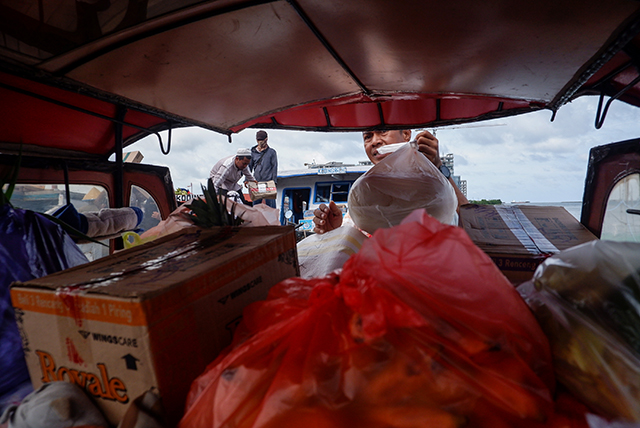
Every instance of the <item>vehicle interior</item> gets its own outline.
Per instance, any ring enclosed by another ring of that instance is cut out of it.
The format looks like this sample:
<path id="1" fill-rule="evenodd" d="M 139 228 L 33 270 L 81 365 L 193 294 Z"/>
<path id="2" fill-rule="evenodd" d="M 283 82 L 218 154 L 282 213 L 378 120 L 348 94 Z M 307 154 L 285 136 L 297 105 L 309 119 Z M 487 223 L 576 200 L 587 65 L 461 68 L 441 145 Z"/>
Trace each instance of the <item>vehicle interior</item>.
<path id="1" fill-rule="evenodd" d="M 170 168 L 128 160 L 130 145 L 146 137 L 156 138 L 160 152 L 171 155 L 173 129 L 197 126 L 229 137 L 248 128 L 327 132 L 431 128 L 467 124 L 547 110 L 554 115 L 569 102 L 587 96 L 599 99 L 593 127 L 606 127 L 611 103 L 623 103 L 640 108 L 640 0 L 458 0 L 0 0 L 0 194 L 15 185 L 10 200 L 18 207 L 48 213 L 66 204 L 79 212 L 126 207 L 139 207 L 149 228 L 178 209 Z M 469 383 L 438 383 L 438 396 L 447 388 L 456 394 L 450 402 L 467 401 L 487 417 L 495 410 L 507 414 L 513 401 L 529 409 L 529 399 L 520 399 L 519 389 L 539 400 L 552 388 L 512 388 L 510 359 L 528 369 L 516 375 L 545 385 L 533 371 L 511 344 L 531 353 L 551 353 L 543 341 L 528 341 L 529 328 L 515 326 L 518 315 L 534 317 L 512 288 L 504 285 L 471 301 L 467 291 L 481 275 L 450 269 L 465 286 L 454 296 L 443 292 L 450 285 L 442 280 L 430 300 L 443 296 L 448 303 L 422 320 L 412 306 L 400 306 L 393 292 L 376 291 L 380 305 L 356 288 L 340 293 L 332 289 L 336 271 L 314 283 L 309 306 L 322 317 L 307 330 L 295 330 L 300 341 L 320 344 L 329 336 L 359 344 L 387 328 L 379 319 L 393 319 L 399 332 L 389 343 L 410 343 L 405 338 L 430 336 L 439 329 L 448 331 L 446 343 L 459 342 L 477 352 L 440 362 L 430 358 L 444 347 L 440 343 L 413 351 L 393 350 L 393 355 L 423 355 L 440 372 L 446 366 L 470 366 Z M 120 378 L 111 378 L 88 339 L 108 335 L 121 363 L 137 357 L 118 338 L 140 337 L 140 353 L 156 353 L 169 368 L 164 376 L 187 390 L 189 373 L 197 370 L 218 339 L 199 326 L 224 328 L 225 337 L 233 333 L 250 301 L 246 294 L 269 288 L 274 260 L 300 273 L 295 241 L 274 259 L 234 254 L 221 244 L 203 266 L 223 252 L 238 265 L 215 266 L 205 275 L 185 279 L 194 266 L 178 270 L 170 291 L 151 301 L 115 296 L 108 313 L 141 307 L 139 318 L 146 323 L 146 311 L 154 316 L 157 342 L 122 321 L 112 333 L 81 325 L 83 311 L 101 314 L 99 305 L 80 305 L 76 297 L 101 284 L 50 286 L 53 304 L 42 303 L 42 311 L 55 314 L 62 299 L 75 317 L 64 318 L 65 329 L 83 342 L 56 335 L 58 325 L 34 322 L 34 327 L 83 371 L 61 366 L 56 373 L 82 379 L 82 386 L 102 392 L 101 383 L 122 391 Z M 591 148 L 580 221 L 598 238 L 621 239 L 630 231 L 640 240 L 640 137 Z M 344 362 L 314 345 L 325 365 L 319 370 L 308 364 L 307 349 L 295 342 L 282 362 L 302 362 L 320 375 L 302 389 L 297 376 L 273 370 L 283 388 L 273 396 L 330 388 L 340 411 L 347 395 L 334 386 L 343 380 L 324 367 L 344 365 L 358 382 L 370 373 L 357 371 L 356 359 L 369 359 L 380 367 L 387 342 L 375 342 L 373 354 Z M 223 369 L 218 390 L 232 399 L 240 389 L 256 393 L 274 387 L 261 379 L 262 360 L 258 368 L 228 365 Z M 259 306 L 253 324 L 260 324 L 262 313 L 273 312 L 278 323 L 289 325 L 305 302 L 303 287 L 293 281 L 295 306 Z M 123 237 L 106 236 L 80 249 L 92 261 L 126 247 Z M 395 280 L 403 270 L 428 275 L 447 270 L 434 263 L 431 270 L 418 263 L 386 266 L 387 260 L 365 262 L 362 272 L 376 264 L 390 271 L 384 275 Z M 31 345 L 14 327 L 15 362 L 0 374 L 21 374 L 32 387 L 22 351 Z M 395 395 L 396 379 L 415 378 L 415 366 L 394 357 L 383 394 Z M 346 307 L 338 293 L 370 312 L 340 315 L 340 325 L 349 326 L 343 335 L 324 314 L 324 307 Z M 237 274 L 237 279 L 264 261 L 264 273 L 223 294 L 206 290 Z M 297 189 L 287 195 L 293 223 L 303 218 L 311 193 Z M 483 408 L 485 396 L 459 399 L 458 392 L 485 382 L 500 406 Z M 301 407 L 302 425 L 346 426 Z M 251 399 L 229 413 L 256 418 L 252 403 L 260 401 L 272 418 L 271 402 Z M 129 271 L 171 276 L 172 264 L 165 271 L 139 263 Z M 163 265 L 169 244 L 185 251 L 174 258 L 186 258 L 191 246 L 167 241 L 158 263 Z M 228 323 L 217 313 L 228 301 L 239 308 Z M 406 408 L 388 406 L 395 412 L 378 426 L 394 426 Z M 264 336 L 265 350 L 285 348 L 278 336 Z M 628 358 L 605 340 L 597 342 L 597 349 Z M 6 319 L 23 322 L 4 295 Z M 483 376 L 477 356 L 489 361 L 494 378 Z M 527 426 L 542 426 L 545 413 L 533 413 Z M 619 313 L 637 312 L 637 293 Z M 153 244 L 115 255 L 114 259 L 153 248 Z M 274 417 L 261 426 L 292 426 Z M 454 248 L 444 256 L 465 267 Z M 246 328 L 233 341 L 240 347 L 250 332 Z M 345 186 L 325 190 L 344 199 Z M 463 426 L 467 418 L 447 419 L 449 426 Z M 481 313 L 481 318 L 464 306 L 465 299 Z M 111 283 L 114 268 L 106 266 L 104 276 Z M 102 376 L 84 370 L 95 362 Z M 116 392 L 104 400 L 110 405 L 120 398 Z M 494 298 L 503 291 L 511 293 L 507 301 Z M 585 358 L 570 341 L 580 365 Z M 434 261 L 428 252 L 412 259 Z M 155 281 L 141 284 L 155 294 Z M 488 325 L 468 336 L 480 321 Z M 20 263 L 0 263 L 9 271 Z M 85 266 L 93 267 L 112 260 L 107 258 Z M 314 404 L 329 398 L 310 395 Z M 419 293 L 401 292 L 407 301 Z M 497 273 L 482 280 L 505 279 Z M 55 253 L 51 246 L 35 254 Z M 174 401 L 171 408 L 181 410 L 183 403 Z M 139 369 L 151 373 L 152 362 Z M 267 359 L 250 352 L 248 359 Z M 517 338 L 505 341 L 507 330 Z M 438 319 L 439 311 L 452 317 Z M 412 331 L 420 322 L 426 329 Z M 194 301 L 204 309 L 196 313 Z M 627 299 L 625 288 L 618 301 Z M 366 405 L 377 409 L 377 400 Z M 495 339 L 485 332 L 496 331 Z"/>
<path id="2" fill-rule="evenodd" d="M 18 182 L 27 185 L 103 186 L 111 207 L 130 206 L 135 185 L 152 197 L 163 219 L 176 207 L 169 169 L 123 162 L 127 146 L 153 133 L 163 154 L 171 152 L 171 132 L 164 140 L 160 132 L 186 126 L 197 126 L 230 136 L 248 127 L 326 132 L 433 127 L 482 121 L 547 109 L 555 114 L 565 104 L 581 96 L 600 97 L 594 127 L 603 127 L 612 102 L 621 102 L 640 107 L 640 3 L 634 0 L 589 1 L 563 0 L 515 3 L 507 0 L 454 2 L 363 0 L 347 1 L 278 0 L 274 1 L 120 0 L 27 0 L 19 2 L 1 0 L 0 11 L 0 173 L 16 163 L 18 152 L 23 156 Z M 595 150 L 583 200 L 582 223 L 600 237 L 609 194 L 621 180 L 634 184 L 640 168 L 637 140 L 608 149 Z M 620 221 L 637 222 L 637 212 L 620 212 Z M 71 200 L 69 189 L 61 197 Z M 621 168 L 620 158 L 630 159 Z M 263 102 L 254 102 L 257 93 Z"/>

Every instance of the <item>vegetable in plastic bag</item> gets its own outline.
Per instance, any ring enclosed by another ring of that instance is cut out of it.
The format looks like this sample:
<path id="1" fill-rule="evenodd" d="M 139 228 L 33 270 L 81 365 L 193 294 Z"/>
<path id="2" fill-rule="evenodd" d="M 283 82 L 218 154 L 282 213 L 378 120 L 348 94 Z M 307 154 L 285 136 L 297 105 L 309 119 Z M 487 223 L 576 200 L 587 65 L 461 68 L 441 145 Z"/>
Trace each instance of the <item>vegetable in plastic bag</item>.
<path id="1" fill-rule="evenodd" d="M 380 228 L 386 228 L 399 225 L 403 219 L 417 209 L 423 208 L 432 216 L 444 224 L 457 224 L 457 199 L 454 189 L 432 162 L 410 144 L 406 145 L 389 155 L 356 180 L 349 193 L 348 200 L 349 212 L 356 226 L 370 233 Z"/>
<path id="2" fill-rule="evenodd" d="M 640 422 L 640 244 L 628 242 L 593 241 L 563 251 L 549 258 L 538 267 L 531 281 L 521 284 L 518 289 L 534 312 L 550 341 L 558 380 L 584 402 L 607 417 Z"/>
<path id="3" fill-rule="evenodd" d="M 584 426 L 584 420 L 569 424 L 554 424 L 562 419 L 553 408 L 554 378 L 548 342 L 527 305 L 486 254 L 479 250 L 460 227 L 446 226 L 419 210 L 397 227 L 378 230 L 346 264 L 341 272 L 315 279 L 290 278 L 271 288 L 267 300 L 247 306 L 232 343 L 193 383 L 180 427 L 236 427 L 240 428 L 311 427 L 492 427 Z"/>
<path id="4" fill-rule="evenodd" d="M 86 257 L 70 237 L 61 227 L 39 214 L 32 211 L 16 209 L 6 204 L 0 207 L 0 395 L 4 395 L 29 379 L 20 336 L 16 322 L 9 291 L 11 283 L 15 281 L 26 281 L 37 278 L 68 268 L 88 262 Z"/>

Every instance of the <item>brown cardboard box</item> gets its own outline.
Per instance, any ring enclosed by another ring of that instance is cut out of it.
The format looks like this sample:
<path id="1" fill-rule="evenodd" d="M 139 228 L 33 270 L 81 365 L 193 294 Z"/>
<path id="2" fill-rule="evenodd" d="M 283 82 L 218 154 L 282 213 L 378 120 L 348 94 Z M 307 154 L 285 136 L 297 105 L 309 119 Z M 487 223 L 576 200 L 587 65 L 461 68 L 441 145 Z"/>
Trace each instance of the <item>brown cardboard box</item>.
<path id="1" fill-rule="evenodd" d="M 515 285 L 531 279 L 536 267 L 548 257 L 562 250 L 593 240 L 597 238 L 563 207 L 526 205 L 505 206 L 501 205 L 465 205 L 460 208 L 460 218 L 462 226 L 476 245 L 489 255 L 507 278 Z"/>
<path id="2" fill-rule="evenodd" d="M 132 401 L 152 387 L 157 387 L 172 425 L 178 422 L 184 410 L 185 399 L 192 382 L 230 341 L 245 305 L 266 298 L 269 288 L 284 279 L 299 275 L 294 228 L 290 227 L 269 226 L 207 229 L 189 228 L 99 260 L 25 283 L 13 283 L 11 295 L 21 333 L 31 378 L 35 387 L 56 380 L 72 381 L 84 386 L 113 425 L 117 424 Z"/>
<path id="3" fill-rule="evenodd" d="M 247 183 L 251 202 L 261 199 L 277 199 L 277 190 L 276 186 L 275 181 L 271 180 L 269 181 L 261 182 L 257 182 L 248 181 Z"/>
<path id="4" fill-rule="evenodd" d="M 136 163 L 140 163 L 143 159 L 144 157 L 141 152 L 137 151 L 131 151 L 133 152 L 128 152 L 124 153 L 123 158 L 123 162 Z"/>

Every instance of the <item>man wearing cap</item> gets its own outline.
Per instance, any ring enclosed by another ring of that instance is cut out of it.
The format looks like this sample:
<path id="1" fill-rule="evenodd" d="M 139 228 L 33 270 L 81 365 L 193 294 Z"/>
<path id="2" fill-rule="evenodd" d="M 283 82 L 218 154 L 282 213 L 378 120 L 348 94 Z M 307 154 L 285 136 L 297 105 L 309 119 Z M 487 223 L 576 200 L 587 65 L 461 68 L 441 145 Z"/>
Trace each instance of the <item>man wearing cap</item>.
<path id="1" fill-rule="evenodd" d="M 210 173 L 210 177 L 213 182 L 214 188 L 220 193 L 226 194 L 229 191 L 236 191 L 243 200 L 244 203 L 249 205 L 251 204 L 243 199 L 242 186 L 238 184 L 238 180 L 244 175 L 245 179 L 245 186 L 248 181 L 256 181 L 248 167 L 251 160 L 251 150 L 247 148 L 242 148 L 237 150 L 236 155 L 231 155 L 220 160 L 215 164 Z"/>
<path id="2" fill-rule="evenodd" d="M 249 167 L 257 180 L 262 182 L 272 180 L 275 182 L 277 181 L 277 154 L 275 150 L 268 146 L 268 135 L 264 130 L 260 130 L 256 134 L 257 145 L 251 148 L 251 160 Z M 275 199 L 261 199 L 253 201 L 253 205 L 264 203 L 273 208 L 277 207 Z"/>

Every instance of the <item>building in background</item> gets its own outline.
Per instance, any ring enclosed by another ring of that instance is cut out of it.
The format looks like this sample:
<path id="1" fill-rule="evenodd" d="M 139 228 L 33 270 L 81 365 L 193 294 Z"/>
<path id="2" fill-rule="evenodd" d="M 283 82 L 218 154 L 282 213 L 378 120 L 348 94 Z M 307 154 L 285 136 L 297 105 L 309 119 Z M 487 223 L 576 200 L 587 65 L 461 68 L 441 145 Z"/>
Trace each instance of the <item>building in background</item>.
<path id="1" fill-rule="evenodd" d="M 467 180 L 462 180 L 460 176 L 454 174 L 454 156 L 452 152 L 440 157 L 443 163 L 450 170 L 452 178 L 457 187 L 458 187 L 465 197 L 467 197 Z"/>

